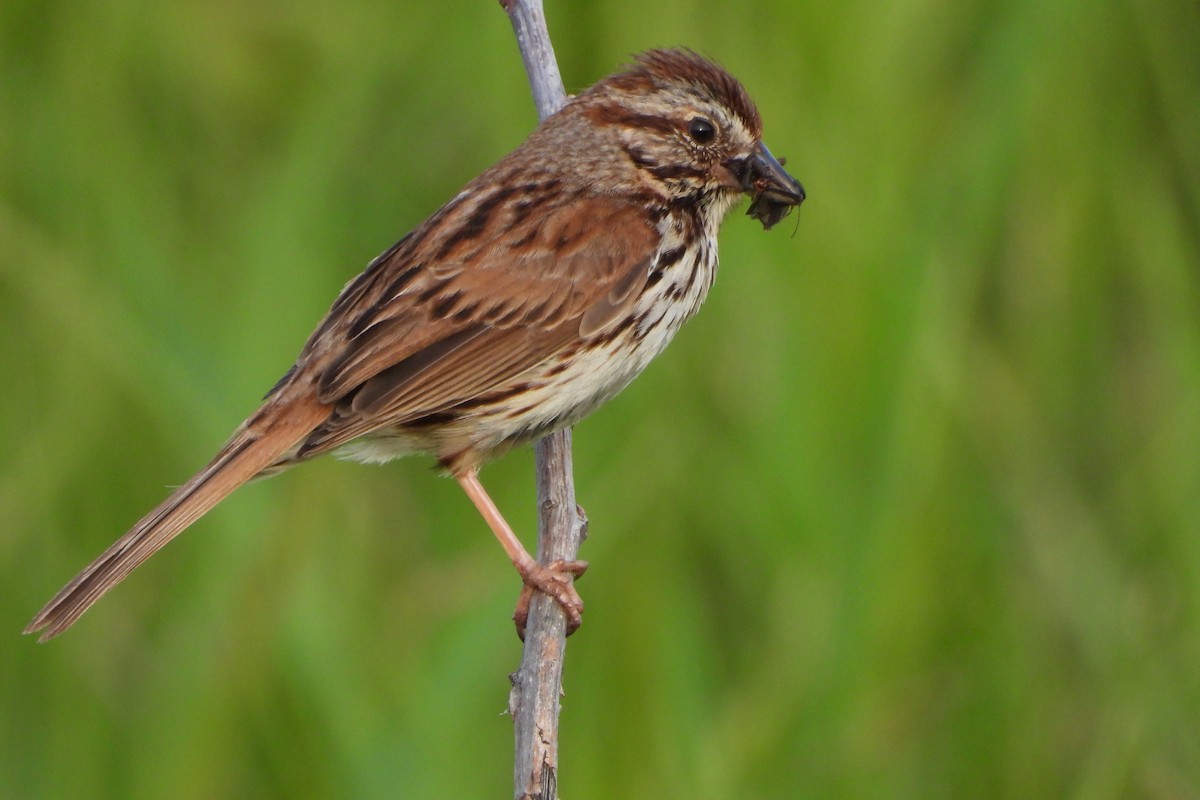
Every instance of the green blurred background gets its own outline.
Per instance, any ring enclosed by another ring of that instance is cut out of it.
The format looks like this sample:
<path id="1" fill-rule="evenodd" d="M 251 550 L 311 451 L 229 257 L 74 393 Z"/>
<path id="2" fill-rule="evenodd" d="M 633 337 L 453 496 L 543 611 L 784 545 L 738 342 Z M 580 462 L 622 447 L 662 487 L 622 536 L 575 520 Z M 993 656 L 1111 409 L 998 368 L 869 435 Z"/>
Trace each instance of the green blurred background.
<path id="1" fill-rule="evenodd" d="M 639 382 L 576 431 L 577 492 L 591 519 L 586 625 L 568 647 L 561 786 L 568 798 L 1200 798 L 1200 8 L 1195 2 L 921 0 L 871 3 L 549 1 L 548 15 L 568 90 L 583 88 L 649 46 L 685 44 L 723 61 L 757 97 L 771 147 L 809 189 L 809 203 L 769 234 L 738 213 L 725 226 L 722 276 L 703 313 Z M 0 795 L 6 798 L 477 798 L 510 796 L 512 750 L 506 680 L 521 655 L 508 619 L 519 585 L 499 548 L 460 490 L 417 458 L 378 469 L 326 460 L 240 491 L 49 646 L 18 637 L 22 625 L 61 584 L 207 458 L 287 366 L 344 281 L 526 135 L 536 121 L 508 20 L 490 1 L 288 3 L 6 0 L 0 7 L 0 533 Z M 484 482 L 529 542 L 534 525 L 531 454 L 522 451 L 484 470 Z"/>

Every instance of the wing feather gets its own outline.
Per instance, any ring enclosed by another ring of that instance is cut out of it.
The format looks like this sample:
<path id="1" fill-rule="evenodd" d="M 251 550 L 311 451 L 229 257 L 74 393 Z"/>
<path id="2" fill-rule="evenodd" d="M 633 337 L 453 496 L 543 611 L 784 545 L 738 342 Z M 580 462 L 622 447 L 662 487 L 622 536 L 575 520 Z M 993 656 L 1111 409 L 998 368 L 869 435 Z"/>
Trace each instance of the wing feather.
<path id="1" fill-rule="evenodd" d="M 319 401 L 337 404 L 337 412 L 307 440 L 300 453 L 305 457 L 332 449 L 368 432 L 445 412 L 479 397 L 505 391 L 567 347 L 603 333 L 635 303 L 650 275 L 660 235 L 638 208 L 604 197 L 576 198 L 530 219 L 502 212 L 483 190 L 475 200 L 460 202 L 454 212 L 476 221 L 489 209 L 488 223 L 499 228 L 476 234 L 481 243 L 472 249 L 456 248 L 453 260 L 438 260 L 448 238 L 459 239 L 440 213 L 425 224 L 442 231 L 441 237 L 419 230 L 408 238 L 412 246 L 392 248 L 369 285 L 346 287 L 357 294 L 351 302 L 335 304 L 339 318 L 321 328 L 322 341 L 310 341 L 305 354 L 334 353 L 318 368 Z M 604 237 L 583 237 L 584 228 L 610 232 Z"/>

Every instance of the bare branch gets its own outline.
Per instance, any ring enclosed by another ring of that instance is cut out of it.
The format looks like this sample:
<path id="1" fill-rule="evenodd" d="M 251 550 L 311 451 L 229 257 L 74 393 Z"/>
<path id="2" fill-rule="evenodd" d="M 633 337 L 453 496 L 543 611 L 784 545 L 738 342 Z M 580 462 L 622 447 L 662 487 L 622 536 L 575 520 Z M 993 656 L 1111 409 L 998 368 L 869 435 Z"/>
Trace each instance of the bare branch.
<path id="1" fill-rule="evenodd" d="M 544 119 L 565 104 L 566 95 L 549 35 L 541 0 L 501 0 L 501 4 L 509 15 L 525 66 L 539 119 Z"/>
<path id="2" fill-rule="evenodd" d="M 514 766 L 514 796 L 518 799 L 554 800 L 557 796 L 558 728 L 566 638 L 566 620 L 562 609 L 555 600 L 536 592 L 530 604 L 523 657 L 519 670 L 511 676 L 512 686 L 509 709 L 514 719 L 516 754 Z M 573 560 L 586 533 L 586 522 L 575 502 L 571 474 L 570 431 L 562 431 L 540 440 L 535 446 L 539 508 L 538 559 L 544 563 L 556 560 Z"/>
<path id="3" fill-rule="evenodd" d="M 514 797 L 518 800 L 553 800 L 557 799 L 558 727 L 567 623 L 562 608 L 548 596 L 536 592 L 530 603 L 522 665 L 511 677 L 512 689 L 508 708 L 514 719 L 515 744 Z M 586 530 L 586 523 L 576 504 L 572 476 L 571 437 L 569 429 L 544 438 L 535 445 L 539 518 L 537 557 L 543 565 L 558 560 L 574 560 Z M 566 97 L 549 36 L 541 0 L 500 0 L 510 17 L 522 55 L 540 120 L 546 118 L 565 103 Z"/>

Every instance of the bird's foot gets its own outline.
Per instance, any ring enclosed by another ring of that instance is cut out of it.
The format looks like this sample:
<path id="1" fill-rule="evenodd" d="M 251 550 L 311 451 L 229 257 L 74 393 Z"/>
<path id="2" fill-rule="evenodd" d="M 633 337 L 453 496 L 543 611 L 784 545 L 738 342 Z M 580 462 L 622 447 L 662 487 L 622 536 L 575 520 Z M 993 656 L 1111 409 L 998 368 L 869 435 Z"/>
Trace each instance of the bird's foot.
<path id="1" fill-rule="evenodd" d="M 566 618 L 566 633 L 570 636 L 582 623 L 583 602 L 573 585 L 573 581 L 584 573 L 588 565 L 584 560 L 559 560 L 546 565 L 536 562 L 526 565 L 522 564 L 516 565 L 524 583 L 513 617 L 519 637 L 524 641 L 531 599 L 535 590 L 550 596 L 561 606 Z"/>

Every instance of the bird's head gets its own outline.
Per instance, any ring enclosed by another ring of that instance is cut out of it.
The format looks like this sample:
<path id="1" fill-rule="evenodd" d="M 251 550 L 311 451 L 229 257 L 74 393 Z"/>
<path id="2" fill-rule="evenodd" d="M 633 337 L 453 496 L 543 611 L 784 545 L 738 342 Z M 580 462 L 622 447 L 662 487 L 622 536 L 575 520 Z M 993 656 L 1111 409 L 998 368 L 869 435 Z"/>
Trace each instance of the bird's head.
<path id="1" fill-rule="evenodd" d="M 632 67 L 602 80 L 574 100 L 585 117 L 598 128 L 607 131 L 642 179 L 671 201 L 717 207 L 721 216 L 745 193 L 753 197 L 748 213 L 769 228 L 805 199 L 803 186 L 784 169 L 762 142 L 762 122 L 755 105 L 741 84 L 723 68 L 689 50 L 652 50 L 638 56 Z"/>

